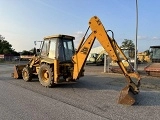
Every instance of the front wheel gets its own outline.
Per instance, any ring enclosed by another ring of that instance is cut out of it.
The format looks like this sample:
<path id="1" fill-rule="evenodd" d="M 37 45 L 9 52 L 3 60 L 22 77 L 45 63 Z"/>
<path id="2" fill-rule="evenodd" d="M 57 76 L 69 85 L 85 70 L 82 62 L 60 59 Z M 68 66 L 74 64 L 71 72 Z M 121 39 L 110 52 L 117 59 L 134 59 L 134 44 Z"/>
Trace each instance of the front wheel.
<path id="1" fill-rule="evenodd" d="M 27 66 L 23 68 L 22 72 L 22 76 L 24 81 L 28 82 L 32 80 L 32 69 L 29 67 Z"/>
<path id="2" fill-rule="evenodd" d="M 51 68 L 51 66 L 47 64 L 42 64 L 40 67 L 38 74 L 38 77 L 41 84 L 46 87 L 52 87 L 54 84 L 54 77 L 53 68 Z"/>

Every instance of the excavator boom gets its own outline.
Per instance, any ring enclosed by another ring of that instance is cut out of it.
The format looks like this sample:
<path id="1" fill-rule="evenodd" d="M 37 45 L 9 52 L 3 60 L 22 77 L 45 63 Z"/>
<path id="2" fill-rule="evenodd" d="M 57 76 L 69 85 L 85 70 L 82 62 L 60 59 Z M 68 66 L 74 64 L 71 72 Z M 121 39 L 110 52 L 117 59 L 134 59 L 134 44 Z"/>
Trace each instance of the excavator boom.
<path id="1" fill-rule="evenodd" d="M 90 28 L 92 32 L 91 33 L 85 41 L 85 35 L 81 42 L 78 49 L 77 49 L 76 53 L 72 58 L 74 63 L 73 78 L 74 79 L 78 79 L 83 68 L 87 58 L 95 40 L 96 38 L 108 54 L 113 61 L 117 62 L 117 63 L 121 69 L 125 77 L 126 77 L 127 85 L 121 92 L 118 103 L 123 104 L 131 105 L 135 103 L 135 99 L 133 98 L 132 94 L 136 94 L 139 93 L 140 80 L 140 76 L 133 68 L 133 72 L 132 73 L 128 73 L 119 56 L 117 52 L 118 51 L 121 53 L 125 60 L 128 60 L 126 56 L 123 53 L 114 39 L 113 35 L 112 33 L 112 38 L 110 37 L 109 36 L 102 23 L 98 17 L 96 16 L 95 16 L 91 18 L 89 22 L 89 27 L 88 29 Z M 132 81 L 131 77 L 135 77 L 137 80 L 137 84 Z M 112 30 L 111 32 L 113 33 Z M 88 30 L 86 31 L 88 32 Z"/>

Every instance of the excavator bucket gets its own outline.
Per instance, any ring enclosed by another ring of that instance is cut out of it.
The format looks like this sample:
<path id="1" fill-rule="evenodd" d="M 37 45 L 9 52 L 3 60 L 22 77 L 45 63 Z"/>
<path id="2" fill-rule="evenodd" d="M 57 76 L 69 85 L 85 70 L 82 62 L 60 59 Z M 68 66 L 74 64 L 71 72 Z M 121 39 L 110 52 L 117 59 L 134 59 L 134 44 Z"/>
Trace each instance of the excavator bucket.
<path id="1" fill-rule="evenodd" d="M 15 65 L 14 68 L 14 72 L 12 73 L 12 77 L 16 79 L 18 79 L 22 78 L 22 72 L 23 68 L 27 65 Z"/>
<path id="2" fill-rule="evenodd" d="M 121 90 L 118 103 L 120 104 L 129 105 L 133 105 L 135 102 L 134 94 L 131 90 L 129 86 L 127 86 Z"/>

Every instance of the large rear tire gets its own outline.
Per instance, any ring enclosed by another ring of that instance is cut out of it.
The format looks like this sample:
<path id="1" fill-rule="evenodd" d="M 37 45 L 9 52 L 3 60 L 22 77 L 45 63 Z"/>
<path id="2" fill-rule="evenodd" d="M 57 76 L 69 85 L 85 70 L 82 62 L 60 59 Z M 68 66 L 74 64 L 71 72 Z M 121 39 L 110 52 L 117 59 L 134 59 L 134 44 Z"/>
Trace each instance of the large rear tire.
<path id="1" fill-rule="evenodd" d="M 54 75 L 53 68 L 51 68 L 51 66 L 47 64 L 42 64 L 40 67 L 38 74 L 38 77 L 41 84 L 42 85 L 45 87 L 52 87 L 54 84 Z"/>
<path id="2" fill-rule="evenodd" d="M 22 77 L 24 81 L 28 82 L 32 80 L 32 69 L 29 67 L 27 66 L 23 68 L 22 73 Z"/>

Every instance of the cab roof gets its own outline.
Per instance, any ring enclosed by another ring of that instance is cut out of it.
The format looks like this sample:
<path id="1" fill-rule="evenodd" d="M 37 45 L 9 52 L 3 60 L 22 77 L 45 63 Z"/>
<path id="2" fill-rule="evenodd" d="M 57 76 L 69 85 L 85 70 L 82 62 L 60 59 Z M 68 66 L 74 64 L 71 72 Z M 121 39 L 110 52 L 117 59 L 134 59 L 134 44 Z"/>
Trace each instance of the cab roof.
<path id="1" fill-rule="evenodd" d="M 44 40 L 50 39 L 53 38 L 62 38 L 73 39 L 74 41 L 75 37 L 68 35 L 59 34 L 57 35 L 53 35 L 45 37 L 44 36 Z"/>
<path id="2" fill-rule="evenodd" d="M 160 46 L 150 46 L 150 48 L 160 48 Z"/>

